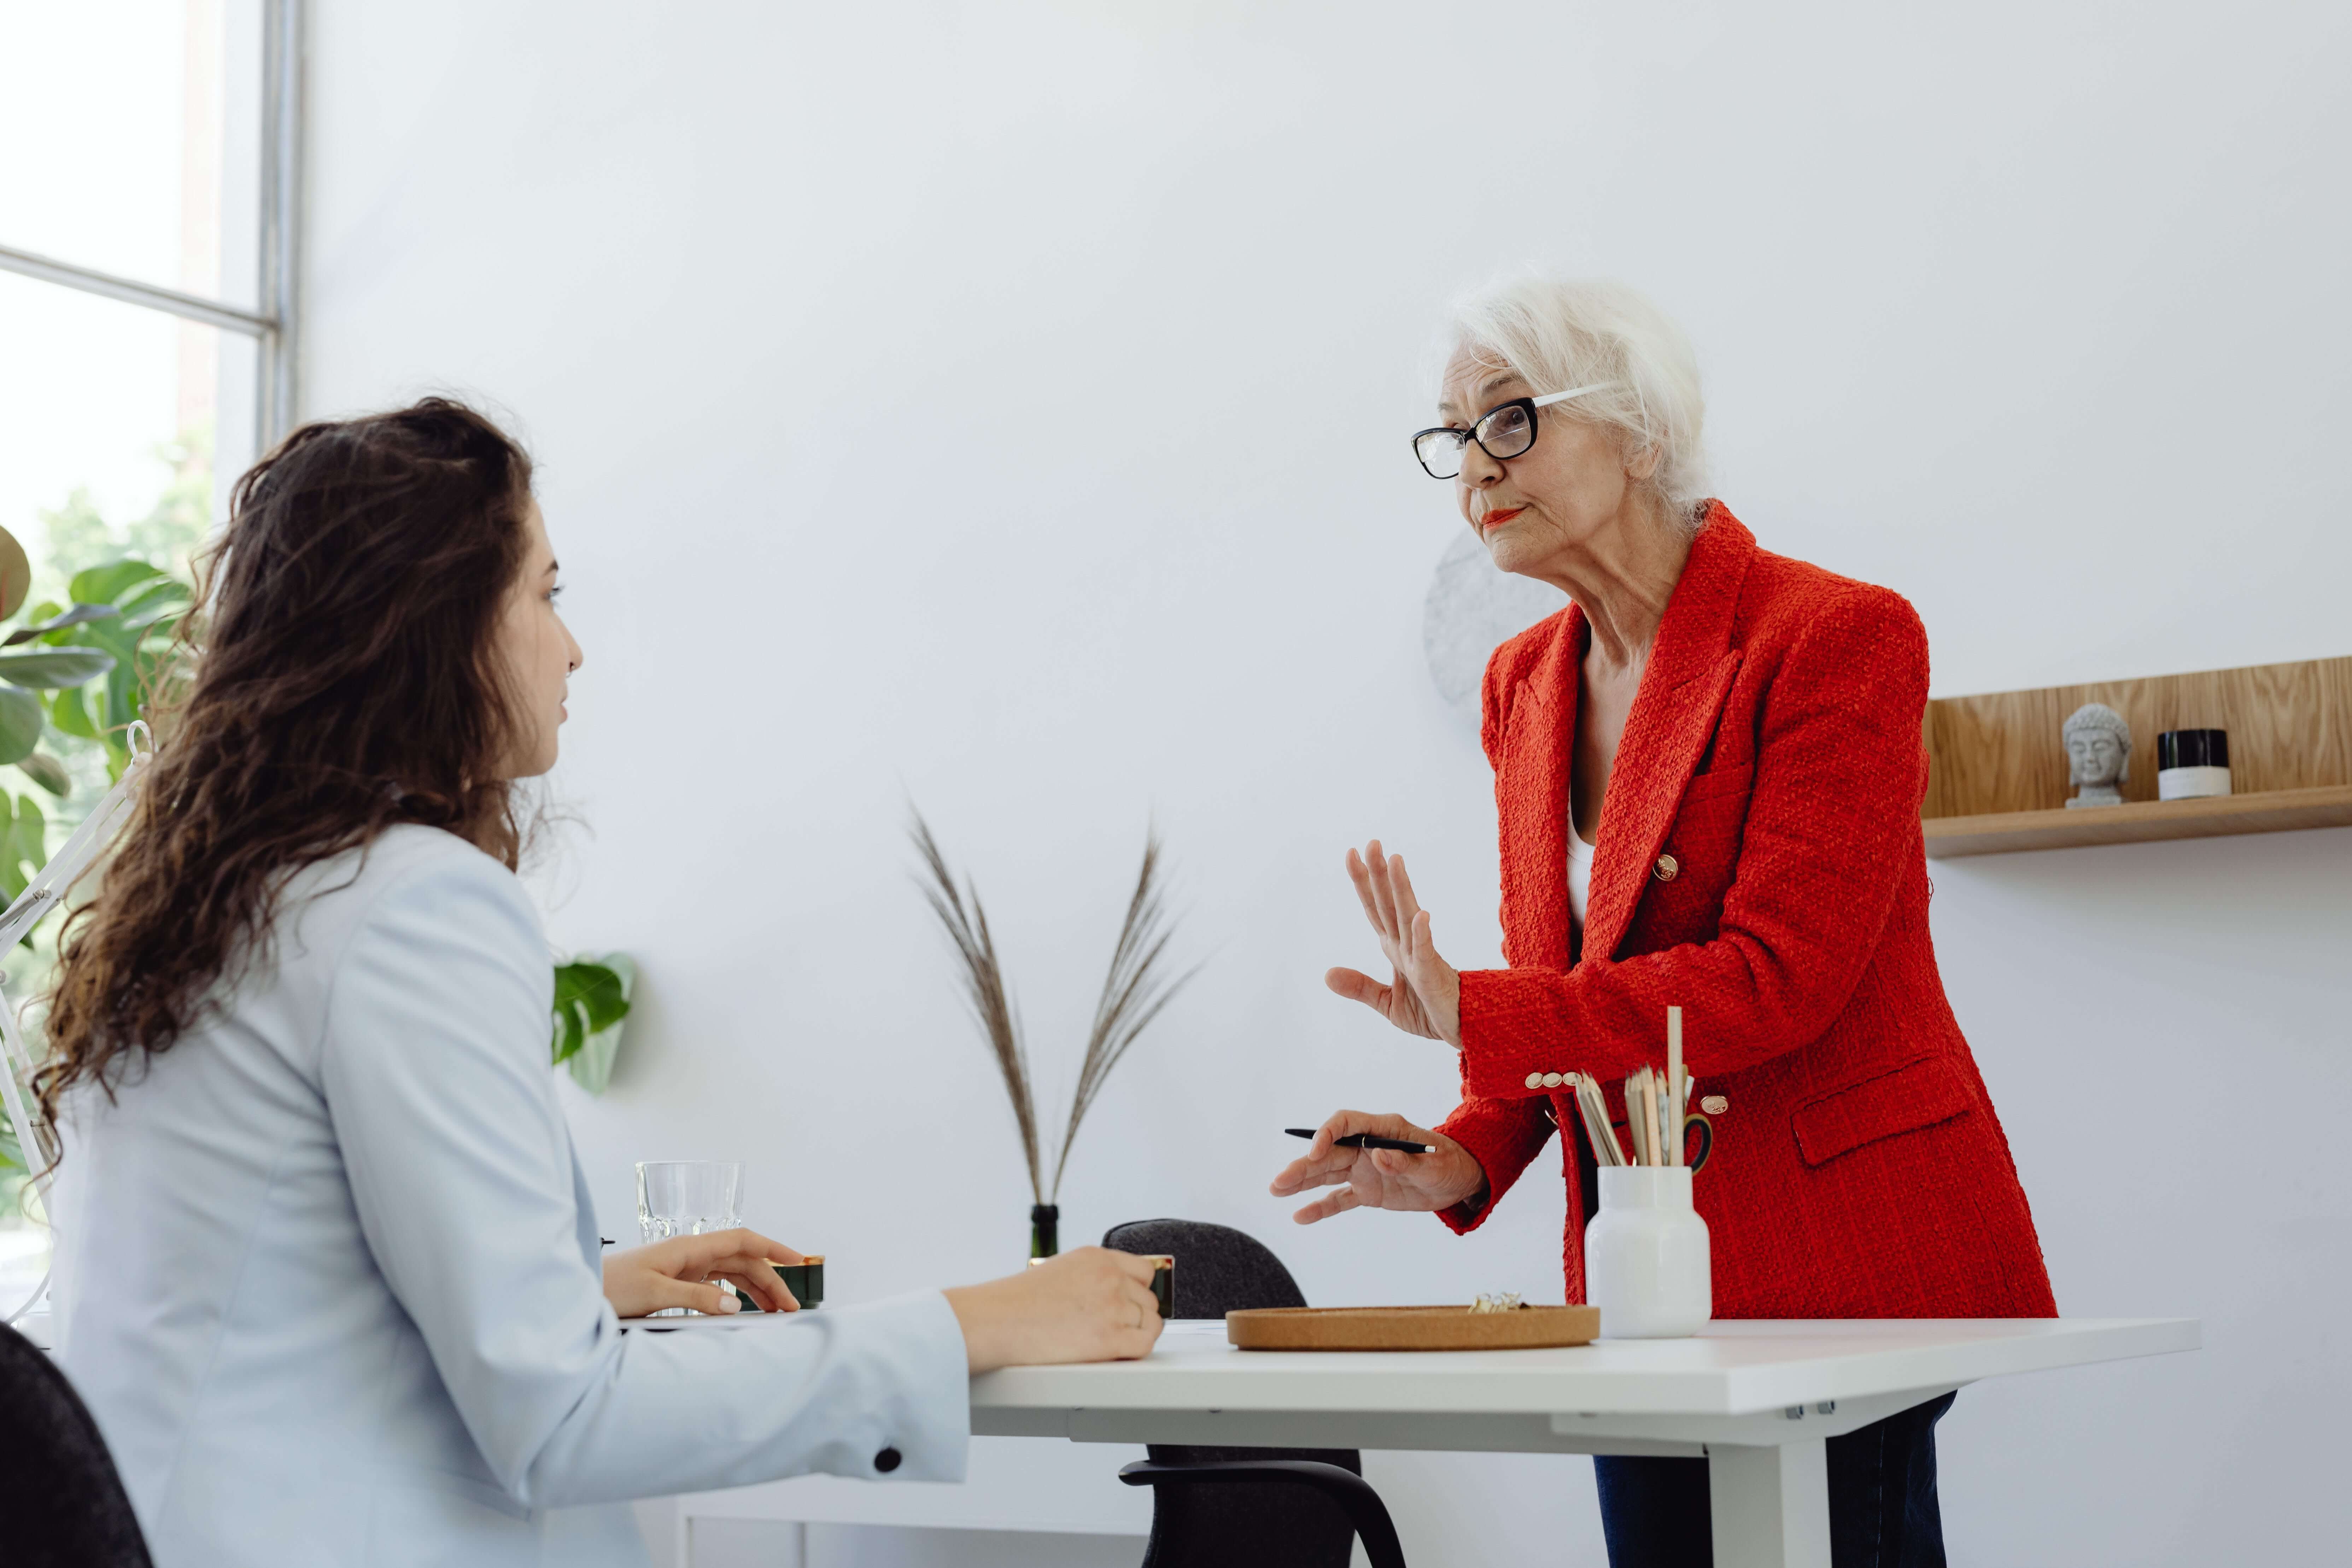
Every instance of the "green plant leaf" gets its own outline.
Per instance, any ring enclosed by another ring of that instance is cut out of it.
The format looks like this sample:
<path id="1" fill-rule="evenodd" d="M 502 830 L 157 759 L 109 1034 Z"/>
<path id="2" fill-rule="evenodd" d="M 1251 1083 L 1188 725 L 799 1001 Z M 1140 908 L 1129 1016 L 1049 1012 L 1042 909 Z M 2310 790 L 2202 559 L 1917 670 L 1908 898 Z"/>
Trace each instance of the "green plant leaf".
<path id="1" fill-rule="evenodd" d="M 119 661 L 112 653 L 94 647 L 57 647 L 40 651 L 0 653 L 0 679 L 16 686 L 45 689 L 79 686 L 115 669 Z"/>
<path id="2" fill-rule="evenodd" d="M 583 957 L 555 966 L 551 1026 L 551 1058 L 556 1066 L 574 1060 L 592 1041 L 609 1035 L 629 1014 L 635 967 L 625 954 L 613 953 L 599 959 Z M 609 1075 L 612 1051 L 619 1037 L 614 1033 L 598 1047 L 593 1083 L 583 1078 L 581 1067 L 575 1062 L 572 1074 L 591 1092 L 600 1091 Z"/>
<path id="3" fill-rule="evenodd" d="M 26 691 L 0 685 L 0 764 L 20 763 L 34 752 L 40 740 L 47 712 L 38 698 Z"/>
<path id="4" fill-rule="evenodd" d="M 192 591 L 185 583 L 167 577 L 142 587 L 126 596 L 120 604 L 120 614 L 135 624 L 150 622 L 174 607 L 187 604 L 193 599 Z"/>
<path id="5" fill-rule="evenodd" d="M 117 731 L 140 716 L 136 708 L 142 683 L 142 645 L 145 633 L 140 628 L 126 626 L 121 619 L 97 620 L 68 629 L 62 636 L 69 645 L 97 649 L 111 656 L 116 662 L 101 685 L 90 688 L 87 706 L 93 728 L 102 735 Z"/>
<path id="6" fill-rule="evenodd" d="M 78 629 L 81 645 L 110 655 L 116 663 L 101 683 L 89 687 L 92 720 L 102 729 L 118 728 L 141 716 L 138 710 L 151 673 L 159 666 L 161 643 L 154 649 L 145 647 L 145 631 L 117 622 L 100 622 Z"/>
<path id="7" fill-rule="evenodd" d="M 64 797 L 70 792 L 71 781 L 59 760 L 42 752 L 37 752 L 15 763 L 31 780 L 53 795 Z"/>
<path id="8" fill-rule="evenodd" d="M 26 611 L 26 626 L 16 632 L 9 635 L 0 646 L 11 646 L 37 634 L 33 628 L 39 623 L 59 614 L 61 608 L 54 601 L 45 600 Z"/>
<path id="9" fill-rule="evenodd" d="M 117 616 L 98 618 L 63 630 L 53 638 L 53 645 L 97 647 L 113 653 L 119 658 L 127 659 L 134 655 L 145 635 L 143 629 L 126 626 L 118 612 Z"/>
<path id="10" fill-rule="evenodd" d="M 555 967 L 555 1005 L 560 1007 L 573 1002 L 585 1002 L 595 1026 L 603 1027 L 626 1015 L 625 986 L 623 974 L 610 963 L 583 957 Z"/>
<path id="11" fill-rule="evenodd" d="M 0 529 L 0 619 L 15 615 L 28 595 L 32 575 L 29 561 L 19 542 L 4 529 Z"/>
<path id="12" fill-rule="evenodd" d="M 561 1065 L 579 1053 L 585 1043 L 587 1033 L 579 1005 L 575 1003 L 555 1009 L 552 1022 L 551 1065 Z"/>
<path id="13" fill-rule="evenodd" d="M 36 871 L 47 865 L 46 818 L 34 797 L 26 795 L 18 798 L 16 809 L 16 851 Z"/>
<path id="14" fill-rule="evenodd" d="M 5 835 L 0 835 L 0 890 L 11 903 L 23 893 L 33 874 L 45 866 L 47 858 L 45 817 L 30 795 L 10 800 L 5 792 L 0 790 L 0 804 L 7 806 Z M 29 929 L 22 940 L 23 945 L 31 946 L 33 933 Z"/>
<path id="15" fill-rule="evenodd" d="M 75 575 L 68 585 L 70 595 L 77 603 L 114 604 L 129 588 L 165 574 L 162 569 L 137 559 L 127 559 L 89 569 Z"/>
<path id="16" fill-rule="evenodd" d="M 78 604 L 60 613 L 54 605 L 46 604 L 37 611 L 35 621 L 11 633 L 0 646 L 13 646 L 93 620 L 118 617 L 123 613 L 111 605 Z"/>
<path id="17" fill-rule="evenodd" d="M 55 692 L 49 700 L 49 711 L 53 721 L 62 732 L 87 739 L 97 739 L 98 731 L 90 720 L 79 689 L 67 688 Z"/>

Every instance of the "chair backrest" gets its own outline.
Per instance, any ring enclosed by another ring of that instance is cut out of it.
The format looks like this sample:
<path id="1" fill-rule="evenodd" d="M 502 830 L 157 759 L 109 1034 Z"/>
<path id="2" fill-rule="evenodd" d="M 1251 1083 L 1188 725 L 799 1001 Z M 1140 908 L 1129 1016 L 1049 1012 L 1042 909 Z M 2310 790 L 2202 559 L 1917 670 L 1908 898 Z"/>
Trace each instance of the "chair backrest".
<path id="1" fill-rule="evenodd" d="M 1354 1530 L 1339 1504 L 1306 1487 L 1205 1483 L 1156 1488 L 1152 1534 L 1142 1568 L 1348 1568 Z M 1174 1257 L 1174 1316 L 1180 1319 L 1222 1319 L 1228 1310 L 1306 1306 L 1306 1300 L 1286 1268 L 1268 1248 L 1241 1230 L 1203 1222 L 1155 1218 L 1116 1226 L 1106 1233 L 1101 1245 L 1113 1250 Z M 1292 1458 L 1318 1460 L 1362 1474 L 1357 1451 L 1150 1445 L 1150 1458 L 1161 1464 L 1200 1464 L 1244 1459 Z"/>
<path id="2" fill-rule="evenodd" d="M 151 1568 L 151 1561 L 124 1487 L 95 1423 L 68 1382 L 46 1353 L 12 1329 L 0 1327 L 0 1533 L 9 1568 Z"/>
<path id="3" fill-rule="evenodd" d="M 1174 1256 L 1174 1316 L 1180 1319 L 1222 1319 L 1228 1311 L 1261 1308 L 1304 1307 L 1307 1301 L 1286 1268 L 1269 1249 L 1244 1232 L 1214 1224 L 1174 1219 L 1132 1221 L 1111 1228 L 1103 1237 L 1103 1247 L 1133 1254 Z"/>

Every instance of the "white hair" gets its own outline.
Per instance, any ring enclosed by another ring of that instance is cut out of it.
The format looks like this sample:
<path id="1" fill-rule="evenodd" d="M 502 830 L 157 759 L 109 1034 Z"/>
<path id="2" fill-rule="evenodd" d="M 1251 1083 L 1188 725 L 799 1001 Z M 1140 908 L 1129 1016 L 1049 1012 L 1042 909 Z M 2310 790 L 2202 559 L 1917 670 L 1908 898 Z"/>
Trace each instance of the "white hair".
<path id="1" fill-rule="evenodd" d="M 1481 363 L 1514 372 L 1538 395 L 1601 383 L 1603 388 L 1545 409 L 1541 417 L 1572 417 L 1616 427 L 1622 435 L 1628 458 L 1655 448 L 1659 459 L 1645 484 L 1678 525 L 1696 531 L 1708 494 L 1702 439 L 1704 404 L 1695 351 L 1681 329 L 1646 298 L 1624 285 L 1599 279 L 1564 279 L 1529 273 L 1500 281 L 1455 300 L 1449 310 L 1442 363 L 1450 363 L 1465 351 Z"/>

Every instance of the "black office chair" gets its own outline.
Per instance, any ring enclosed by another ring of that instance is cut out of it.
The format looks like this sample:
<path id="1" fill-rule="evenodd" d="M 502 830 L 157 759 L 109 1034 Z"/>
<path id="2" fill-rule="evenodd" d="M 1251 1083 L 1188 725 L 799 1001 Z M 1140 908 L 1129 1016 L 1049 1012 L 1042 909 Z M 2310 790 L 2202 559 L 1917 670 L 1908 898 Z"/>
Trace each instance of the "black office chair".
<path id="1" fill-rule="evenodd" d="M 1376 1491 L 1362 1479 L 1357 1451 L 1150 1445 L 1149 1460 L 1122 1468 L 1123 1482 L 1154 1488 L 1153 1527 L 1142 1568 L 1348 1568 L 1353 1537 L 1361 1536 L 1371 1568 L 1405 1568 L 1393 1524 Z M 1116 1226 L 1102 1239 L 1108 1249 L 1174 1257 L 1174 1315 L 1181 1319 L 1222 1319 L 1228 1310 L 1305 1306 L 1305 1299 L 1283 1264 L 1263 1245 L 1236 1229 L 1199 1222 L 1160 1218 Z"/>
<path id="2" fill-rule="evenodd" d="M 6 1540 L 5 1559 L 12 1568 L 152 1568 L 142 1535 L 109 1451 L 94 1422 L 68 1382 L 46 1353 L 11 1328 L 0 1327 L 0 1531 Z"/>

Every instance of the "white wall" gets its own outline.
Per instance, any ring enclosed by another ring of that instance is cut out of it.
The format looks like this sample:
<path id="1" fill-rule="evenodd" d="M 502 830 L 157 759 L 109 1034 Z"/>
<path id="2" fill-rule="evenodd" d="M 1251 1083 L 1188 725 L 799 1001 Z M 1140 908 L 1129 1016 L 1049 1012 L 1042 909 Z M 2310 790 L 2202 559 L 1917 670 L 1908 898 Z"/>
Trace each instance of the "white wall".
<path id="1" fill-rule="evenodd" d="M 1454 1098 L 1446 1058 L 1326 995 L 1320 971 L 1373 956 L 1338 859 L 1370 834 L 1406 848 L 1455 963 L 1497 959 L 1489 776 L 1420 666 L 1419 603 L 1450 515 L 1403 446 L 1429 403 L 1415 373 L 1440 299 L 1526 259 L 1635 280 L 1688 324 L 1709 375 L 1719 491 L 1771 547 L 1900 589 L 1927 619 L 1941 694 L 2351 653 L 2341 448 L 2352 409 L 2343 266 L 2352 15 L 2337 5 L 1981 5 L 1928 19 L 1867 5 L 942 3 L 817 6 L 317 1 L 312 79 L 310 411 L 353 411 L 444 386 L 498 400 L 528 429 L 584 646 L 561 785 L 589 825 L 548 885 L 559 941 L 638 954 L 646 989 L 614 1089 L 572 1109 L 608 1235 L 631 1235 L 630 1160 L 698 1154 L 749 1161 L 756 1222 L 831 1258 L 845 1299 L 1003 1271 L 1024 1251 L 1027 1199 L 1003 1103 L 911 881 L 901 822 L 911 797 L 983 888 L 1058 1103 L 1147 820 L 1157 816 L 1181 873 L 1184 949 L 1209 967 L 1112 1081 L 1072 1160 L 1065 1237 L 1159 1213 L 1241 1224 L 1276 1245 L 1318 1302 L 1558 1288 L 1559 1182 L 1532 1178 L 1475 1238 L 1389 1215 L 1296 1231 L 1263 1188 L 1298 1124 L 1344 1103 L 1440 1117 Z M 2352 1509 L 2322 1473 L 2346 1388 L 2347 1203 L 2332 1113 L 2352 1092 L 2346 1008 L 2352 830 L 1979 859 L 1936 868 L 1943 971 L 2010 1127 L 2066 1311 L 2204 1316 L 2202 1354 L 1970 1391 L 1946 1426 L 1946 1494 L 1956 1557 L 2007 1564 L 2191 1563 L 2336 1553 Z M 1376 1458 L 1415 1564 L 1601 1560 L 1581 1460 Z"/>

